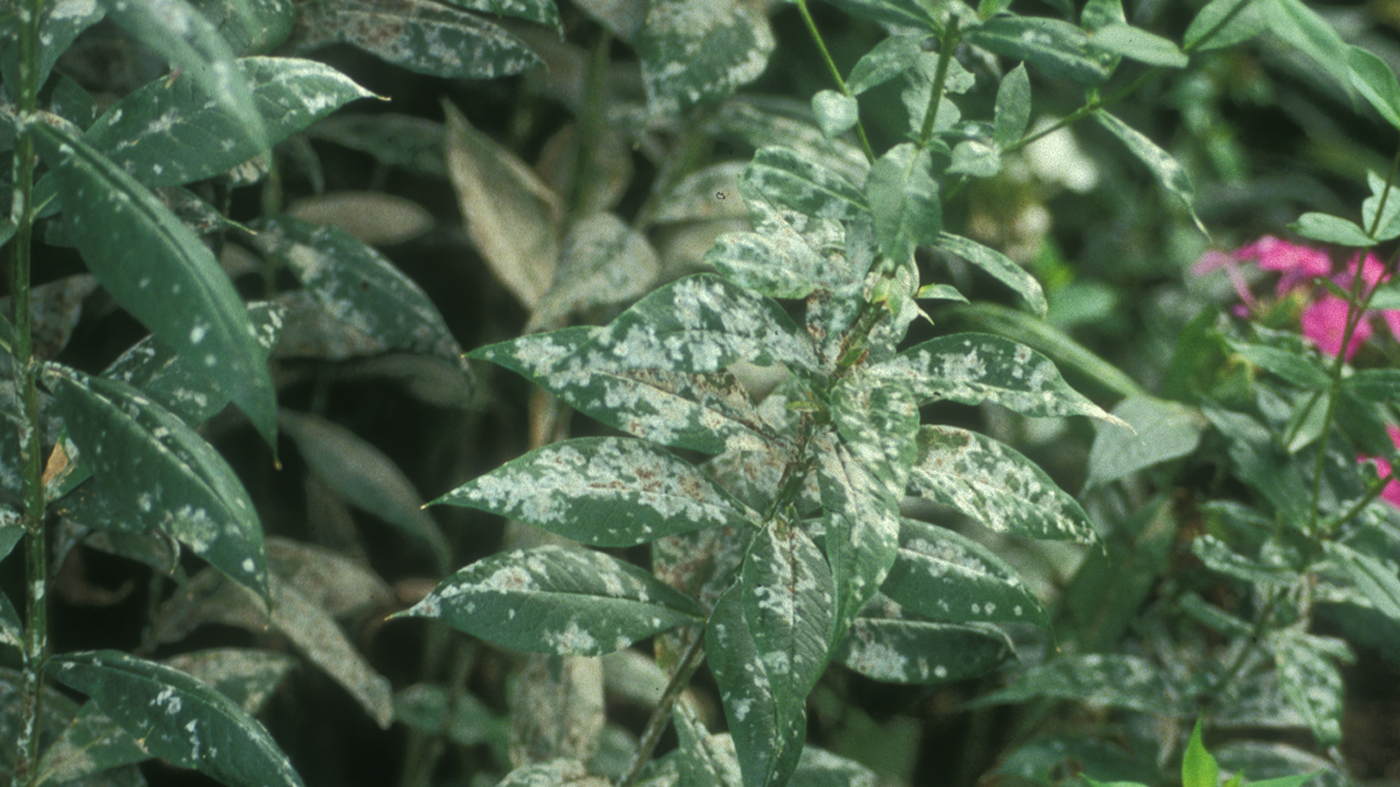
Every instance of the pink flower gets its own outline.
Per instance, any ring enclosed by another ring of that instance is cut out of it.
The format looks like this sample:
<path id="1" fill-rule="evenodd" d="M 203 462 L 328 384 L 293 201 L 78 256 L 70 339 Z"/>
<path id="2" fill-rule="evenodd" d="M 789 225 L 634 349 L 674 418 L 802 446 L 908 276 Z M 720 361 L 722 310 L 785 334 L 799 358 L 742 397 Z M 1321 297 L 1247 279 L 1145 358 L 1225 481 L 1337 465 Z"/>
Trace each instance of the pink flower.
<path id="1" fill-rule="evenodd" d="M 1329 355 L 1335 357 L 1341 349 L 1349 306 L 1348 302 L 1329 293 L 1305 308 L 1300 317 L 1303 335 Z M 1350 360 L 1361 346 L 1373 334 L 1369 321 L 1363 320 L 1357 324 L 1346 350 L 1346 359 Z"/>
<path id="2" fill-rule="evenodd" d="M 1235 258 L 1240 261 L 1254 259 L 1260 269 L 1282 273 L 1275 294 L 1281 296 L 1295 288 L 1299 283 L 1315 277 L 1326 276 L 1331 273 L 1332 263 L 1326 252 L 1286 241 L 1273 236 L 1266 236 L 1241 248 L 1234 253 Z"/>

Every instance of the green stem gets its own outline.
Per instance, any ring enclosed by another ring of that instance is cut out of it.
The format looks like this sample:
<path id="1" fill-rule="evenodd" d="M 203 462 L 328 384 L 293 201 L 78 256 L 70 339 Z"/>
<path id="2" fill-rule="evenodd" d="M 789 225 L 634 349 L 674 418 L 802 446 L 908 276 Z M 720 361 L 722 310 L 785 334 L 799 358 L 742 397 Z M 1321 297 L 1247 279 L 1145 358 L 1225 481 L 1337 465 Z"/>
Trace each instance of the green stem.
<path id="1" fill-rule="evenodd" d="M 39 723 L 42 712 L 43 671 L 48 652 L 46 591 L 47 553 L 45 534 L 45 501 L 42 477 L 41 421 L 37 387 L 37 363 L 33 351 L 30 291 L 32 240 L 36 213 L 33 203 L 33 182 L 38 160 L 31 128 L 36 121 L 39 85 L 38 72 L 40 26 L 45 3 L 41 0 L 29 0 L 16 10 L 19 23 L 18 102 L 20 120 L 16 149 L 15 180 L 19 223 L 13 245 L 11 293 L 14 333 L 13 366 L 23 411 L 18 438 L 23 483 L 27 592 L 19 723 L 12 784 L 32 787 L 38 779 Z"/>
<path id="2" fill-rule="evenodd" d="M 939 55 L 936 67 L 930 99 L 923 122 L 919 139 L 919 147 L 926 148 L 931 140 L 938 110 L 945 90 L 945 84 L 954 49 L 959 38 L 956 18 L 952 18 L 940 38 L 939 47 Z"/>
<path id="3" fill-rule="evenodd" d="M 1036 141 L 1072 124 L 1099 110 L 1116 103 L 1139 89 L 1164 69 L 1160 67 L 1153 67 L 1140 74 L 1128 84 L 1106 97 L 1094 97 L 1083 106 L 1043 129 L 1006 146 L 1003 152 L 1013 152 L 1029 145 Z"/>
<path id="4" fill-rule="evenodd" d="M 617 787 L 631 787 L 636 783 L 669 722 L 674 705 L 704 659 L 704 630 L 696 633 L 671 678 L 639 741 L 638 749 Z"/>
<path id="5" fill-rule="evenodd" d="M 800 13 L 812 38 L 819 50 L 826 65 L 841 93 L 850 98 L 856 98 L 851 92 L 834 61 L 813 19 L 807 6 L 806 0 L 797 0 L 797 5 Z M 876 158 L 868 140 L 863 124 L 857 119 L 855 129 L 865 155 L 869 162 L 874 163 Z"/>

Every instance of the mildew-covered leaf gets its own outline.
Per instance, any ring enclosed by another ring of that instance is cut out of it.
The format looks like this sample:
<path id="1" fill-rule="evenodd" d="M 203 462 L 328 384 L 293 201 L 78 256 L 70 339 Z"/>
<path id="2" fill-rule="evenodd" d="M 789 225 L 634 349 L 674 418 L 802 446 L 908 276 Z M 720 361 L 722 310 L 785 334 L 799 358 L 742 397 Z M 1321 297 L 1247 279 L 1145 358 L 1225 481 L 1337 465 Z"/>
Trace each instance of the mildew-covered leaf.
<path id="1" fill-rule="evenodd" d="M 1025 132 L 1029 124 L 1032 108 L 1031 84 L 1023 62 L 1006 74 L 999 84 L 995 103 L 993 140 L 1003 147 L 1018 141 Z"/>
<path id="2" fill-rule="evenodd" d="M 853 459 L 871 472 L 884 487 L 883 497 L 898 502 L 905 494 L 909 471 L 916 457 L 915 439 L 919 424 L 918 406 L 913 392 L 899 381 L 880 380 L 859 369 L 839 380 L 830 395 L 830 416 Z"/>
<path id="3" fill-rule="evenodd" d="M 1297 570 L 1283 559 L 1277 551 L 1270 552 L 1263 549 L 1257 558 L 1251 558 L 1234 551 L 1228 544 L 1206 532 L 1191 541 L 1191 551 L 1211 570 L 1246 582 L 1264 585 L 1287 585 L 1297 581 Z"/>
<path id="4" fill-rule="evenodd" d="M 1194 210 L 1194 188 L 1188 172 L 1169 154 L 1140 132 L 1103 110 L 1098 110 L 1092 114 L 1096 121 L 1120 140 L 1152 173 L 1160 185 L 1179 199 L 1202 234 L 1208 234 L 1203 223 Z"/>
<path id="5" fill-rule="evenodd" d="M 973 707 L 1041 698 L 1069 699 L 1100 707 L 1107 706 L 1160 715 L 1174 713 L 1180 700 L 1176 690 L 1162 669 L 1141 657 L 1118 654 L 1084 654 L 1063 656 L 1023 671 L 1010 687 L 985 696 L 973 702 Z"/>
<path id="6" fill-rule="evenodd" d="M 753 529 L 711 528 L 662 538 L 651 544 L 652 569 L 656 578 L 697 601 L 705 608 L 712 608 L 724 592 L 734 584 Z M 656 663 L 661 669 L 674 670 L 686 649 L 682 635 L 693 636 L 693 632 L 686 631 L 662 633 L 655 638 Z"/>
<path id="7" fill-rule="evenodd" d="M 30 291 L 31 339 L 33 352 L 36 358 L 47 360 L 57 357 L 67 345 L 74 329 L 81 318 L 84 301 L 97 289 L 98 285 L 94 277 L 86 274 L 77 274 L 33 287 Z M 13 314 L 12 299 L 7 296 L 0 299 L 0 313 Z"/>
<path id="8" fill-rule="evenodd" d="M 594 546 L 615 547 L 632 546 L 674 534 L 712 527 L 754 527 L 751 516 L 756 516 L 691 464 L 646 441 L 623 438 L 582 438 L 547 445 L 506 464 L 434 500 L 433 504 L 448 504 L 480 509 L 532 524 L 569 539 Z"/>
<path id="9" fill-rule="evenodd" d="M 496 14 L 518 18 L 555 28 L 560 28 L 560 19 L 554 0 L 446 0 L 449 4 L 466 9 L 491 14 Z"/>
<path id="10" fill-rule="evenodd" d="M 266 252 L 285 262 L 303 285 L 334 319 L 391 348 L 432 354 L 462 365 L 463 353 L 429 296 L 384 256 L 337 227 L 318 227 L 284 215 L 266 221 L 257 240 Z"/>
<path id="11" fill-rule="evenodd" d="M 962 333 L 931 340 L 907 349 L 891 360 L 870 366 L 870 375 L 908 381 L 919 401 L 949 400 L 971 405 L 992 402 L 1024 415 L 1040 417 L 1082 415 L 1117 423 L 1115 418 L 1069 387 L 1051 361 L 1036 351 L 1012 341 L 988 334 Z"/>
<path id="12" fill-rule="evenodd" d="M 765 367 L 780 363 L 800 369 L 815 370 L 819 366 L 809 338 L 797 327 L 779 304 L 736 286 L 717 276 L 702 273 L 662 287 L 627 310 L 596 336 L 592 347 L 620 368 L 701 373 L 717 372 L 741 360 Z"/>
<path id="13" fill-rule="evenodd" d="M 804 745 L 806 725 L 805 706 L 799 704 L 793 713 L 780 714 L 771 685 L 768 665 L 756 645 L 746 620 L 741 587 L 736 586 L 723 595 L 712 611 L 706 628 L 706 650 L 708 662 L 718 687 L 745 785 L 768 787 L 785 784 L 795 769 Z"/>
<path id="14" fill-rule="evenodd" d="M 741 187 L 745 185 L 776 203 L 815 217 L 838 220 L 859 220 L 869 216 L 870 206 L 866 195 L 843 176 L 787 147 L 764 147 L 757 151 L 741 177 Z"/>
<path id="15" fill-rule="evenodd" d="M 433 228 L 435 219 L 430 211 L 414 200 L 383 192 L 370 191 L 338 190 L 300 199 L 287 208 L 287 214 L 312 224 L 337 226 L 365 244 L 378 247 L 395 245 L 421 237 Z"/>
<path id="16" fill-rule="evenodd" d="M 728 372 L 704 375 L 662 370 L 631 370 L 610 356 L 591 350 L 596 340 L 606 329 L 580 326 L 542 334 L 530 335 L 478 349 L 468 357 L 491 361 L 519 373 L 573 407 L 615 428 L 657 443 L 716 454 L 733 447 L 761 445 L 764 427 L 746 394 Z"/>
<path id="17" fill-rule="evenodd" d="M 453 105 L 444 102 L 447 121 L 446 160 L 469 236 L 495 275 L 528 308 L 533 309 L 555 281 L 564 213 L 561 201 L 522 160 L 472 126 Z"/>
<path id="18" fill-rule="evenodd" d="M 703 619 L 703 611 L 695 602 L 635 566 L 595 551 L 546 546 L 493 555 L 457 572 L 411 609 L 398 615 L 436 618 L 458 629 L 507 647 L 563 655 L 599 655 L 624 648 L 637 640 L 680 625 Z"/>
<path id="19" fill-rule="evenodd" d="M 899 261 L 911 259 L 915 247 L 932 243 L 939 238 L 942 225 L 942 208 L 937 181 L 933 178 L 932 157 L 928 151 L 920 149 L 911 143 L 903 143 L 890 149 L 873 165 L 866 186 L 866 196 L 873 216 L 876 236 L 882 250 L 889 259 Z"/>
<path id="20" fill-rule="evenodd" d="M 91 466 L 94 479 L 111 502 L 142 529 L 169 533 L 230 577 L 266 598 L 268 593 L 262 529 L 256 510 L 236 475 L 216 450 L 179 418 L 127 385 L 102 378 L 88 378 L 71 371 L 53 376 L 55 399 L 73 440 Z"/>
<path id="21" fill-rule="evenodd" d="M 110 650 L 64 654 L 49 661 L 48 670 L 55 680 L 89 695 L 97 705 L 154 756 L 175 764 L 198 770 L 232 787 L 265 787 L 278 784 L 301 787 L 301 780 L 269 735 L 247 712 L 215 689 L 180 670 Z"/>
<path id="22" fill-rule="evenodd" d="M 23 626 L 18 613 L 7 595 L 0 593 L 0 645 L 12 648 L 23 651 Z"/>
<path id="23" fill-rule="evenodd" d="M 270 51 L 279 45 L 291 34 L 294 18 L 293 2 L 289 0 L 191 0 L 192 5 L 202 13 L 219 31 L 236 55 L 251 55 Z"/>
<path id="24" fill-rule="evenodd" d="M 1013 449 L 985 436 L 952 427 L 926 426 L 919 431 L 919 455 L 911 473 L 911 485 L 924 497 L 950 505 L 993 530 L 1039 539 L 1070 540 L 1087 543 L 1097 540 L 1096 532 L 1080 505 L 1039 468 Z"/>
<path id="25" fill-rule="evenodd" d="M 858 60 L 853 67 L 847 80 L 847 88 L 854 96 L 886 82 L 913 67 L 923 50 L 919 38 L 907 35 L 891 35 L 877 44 Z"/>
<path id="26" fill-rule="evenodd" d="M 394 719 L 416 730 L 433 735 L 440 735 L 459 745 L 470 746 L 486 742 L 503 741 L 507 738 L 507 721 L 475 696 L 464 692 L 459 695 L 438 684 L 416 683 L 394 694 Z"/>
<path id="27" fill-rule="evenodd" d="M 676 704 L 673 711 L 673 720 L 678 739 L 677 766 L 682 784 L 707 787 L 742 787 L 742 777 L 739 771 L 738 761 L 731 739 L 710 734 L 704 724 L 687 702 L 681 701 Z"/>
<path id="28" fill-rule="evenodd" d="M 870 168 L 862 149 L 845 138 L 830 139 L 823 134 L 810 117 L 810 108 L 797 103 L 763 97 L 740 95 L 732 98 L 722 104 L 705 123 L 706 130 L 722 138 L 732 138 L 756 149 L 778 147 L 795 151 L 798 156 L 838 174 L 851 183 L 862 183 Z"/>
<path id="29" fill-rule="evenodd" d="M 1014 654 L 1010 640 L 999 628 L 988 625 L 959 625 L 903 619 L 893 619 L 861 616 L 855 619 L 848 637 L 836 651 L 835 658 L 847 667 L 873 680 L 910 684 L 934 684 L 980 677 L 994 670 Z"/>
<path id="30" fill-rule="evenodd" d="M 44 4 L 39 30 L 40 41 L 44 44 L 39 48 L 36 66 L 36 84 L 43 85 L 47 80 L 57 60 L 72 44 L 80 33 L 100 21 L 106 13 L 104 4 L 93 0 L 55 0 Z M 6 13 L 7 18 L 0 22 L 0 77 L 6 85 L 17 86 L 21 83 L 18 71 L 19 46 L 18 42 L 19 24 L 14 15 Z"/>
<path id="31" fill-rule="evenodd" d="M 1377 555 L 1367 554 L 1344 543 L 1333 541 L 1323 541 L 1324 553 L 1375 608 L 1392 621 L 1400 622 L 1400 576 L 1393 561 L 1380 559 Z"/>
<path id="32" fill-rule="evenodd" d="M 944 232 L 933 242 L 938 248 L 961 257 L 1004 284 L 1020 295 L 1038 316 L 1043 317 L 1047 314 L 1048 305 L 1040 285 L 1031 274 L 1000 252 L 963 237 Z"/>
<path id="33" fill-rule="evenodd" d="M 906 28 L 935 32 L 941 29 L 941 21 L 937 15 L 930 10 L 930 5 L 922 0 L 826 0 L 832 5 L 853 16 Z"/>
<path id="34" fill-rule="evenodd" d="M 378 517 L 431 554 L 439 571 L 447 572 L 451 548 L 433 518 L 423 511 L 423 500 L 407 477 L 387 455 L 351 431 L 333 422 L 308 413 L 298 413 L 284 409 L 279 412 L 279 425 L 294 441 L 311 470 L 333 491 L 347 502 Z"/>
<path id="35" fill-rule="evenodd" d="M 115 103 L 84 133 L 83 140 L 145 185 L 154 187 L 183 184 L 217 175 L 259 154 L 263 148 L 254 140 L 240 134 L 241 121 L 222 101 L 211 98 L 193 76 L 184 75 L 173 80 L 160 79 L 148 84 Z M 250 85 L 254 106 L 265 124 L 267 144 L 276 144 L 352 100 L 374 95 L 331 67 L 309 60 L 279 57 L 252 57 L 237 61 L 237 73 Z"/>
<path id="36" fill-rule="evenodd" d="M 528 333 L 541 328 L 556 327 L 564 323 L 570 314 L 602 306 L 625 303 L 646 294 L 661 271 L 660 260 L 647 238 L 610 213 L 598 213 L 578 221 L 564 239 L 555 281 L 535 305 L 524 332 Z"/>
<path id="37" fill-rule="evenodd" d="M 762 661 L 778 727 L 791 727 L 805 720 L 805 700 L 827 665 L 829 644 L 833 633 L 835 601 L 832 573 L 824 555 L 804 530 L 784 520 L 775 520 L 756 535 L 744 562 L 739 586 L 744 618 L 758 658 Z"/>
<path id="38" fill-rule="evenodd" d="M 1121 22 L 1107 24 L 1091 33 L 1090 42 L 1092 47 L 1137 61 L 1166 68 L 1184 68 L 1190 59 L 1170 40 Z"/>
<path id="39" fill-rule="evenodd" d="M 1180 404 L 1145 396 L 1125 398 L 1111 413 L 1125 422 L 1126 426 L 1102 423 L 1096 424 L 1097 434 L 1090 452 L 1085 490 L 1120 479 L 1140 470 L 1191 454 L 1199 444 L 1207 423 L 1199 413 Z"/>
<path id="40" fill-rule="evenodd" d="M 858 104 L 855 98 L 833 90 L 822 90 L 812 97 L 812 107 L 820 127 L 825 135 L 832 138 L 837 137 L 851 130 L 859 120 Z"/>
<path id="41" fill-rule="evenodd" d="M 566 758 L 583 762 L 591 761 L 597 752 L 605 722 L 603 676 L 599 658 L 532 653 L 525 657 L 510 692 L 509 753 L 511 762 L 518 767 Z"/>
<path id="42" fill-rule="evenodd" d="M 632 42 L 640 58 L 649 112 L 654 118 L 671 117 L 692 106 L 727 98 L 740 86 L 756 79 L 764 70 L 775 44 L 771 28 L 765 16 L 750 5 L 733 0 L 652 0 L 644 24 Z"/>
<path id="43" fill-rule="evenodd" d="M 1341 673 L 1332 659 L 1342 655 L 1348 661 L 1355 660 L 1348 645 L 1342 640 L 1310 635 L 1294 629 L 1284 629 L 1267 638 L 1266 646 L 1274 654 L 1280 688 L 1292 706 L 1302 715 L 1320 745 L 1335 745 L 1342 740 L 1341 722 L 1343 713 L 1344 687 Z"/>
<path id="44" fill-rule="evenodd" d="M 269 569 L 281 582 L 298 593 L 308 602 L 336 619 L 392 605 L 395 597 L 393 591 L 383 579 L 365 564 L 326 548 L 274 536 L 266 541 Z"/>
<path id="45" fill-rule="evenodd" d="M 606 787 L 609 783 L 606 779 L 590 776 L 582 763 L 574 759 L 560 758 L 547 762 L 528 765 L 514 769 L 497 783 L 497 787 Z"/>
<path id="46" fill-rule="evenodd" d="M 858 460 L 847 446 L 834 440 L 818 441 L 817 474 L 826 532 L 825 546 L 832 573 L 836 596 L 835 620 L 833 642 L 839 642 L 854 618 L 880 588 L 897 557 L 899 527 L 898 506 L 905 494 L 892 497 L 867 465 Z"/>
<path id="47" fill-rule="evenodd" d="M 299 38 L 295 43 L 295 52 L 304 53 L 335 43 L 346 43 L 416 73 L 451 79 L 492 79 L 519 73 L 543 62 L 521 39 L 479 16 L 426 0 L 310 0 L 297 4 Z"/>
<path id="48" fill-rule="evenodd" d="M 881 589 L 883 593 L 907 609 L 937 621 L 958 622 L 1026 622 L 1049 628 L 1050 620 L 1039 600 L 1014 569 L 982 545 L 948 529 L 904 518 L 901 522 L 898 555 Z"/>
<path id="49" fill-rule="evenodd" d="M 697 221 L 727 218 L 745 218 L 748 214 L 743 200 L 738 198 L 738 183 L 748 161 L 730 160 L 704 167 L 689 174 L 656 201 L 650 220 L 657 223 Z"/>
<path id="50" fill-rule="evenodd" d="M 1096 58 L 1089 54 L 1089 37 L 1083 30 L 1065 21 L 1051 18 L 1000 15 L 984 21 L 979 25 L 966 31 L 966 40 L 1001 55 L 1025 61 L 1052 76 L 1063 77 L 1088 85 L 1102 84 L 1109 77 L 1110 71 Z"/>
<path id="51" fill-rule="evenodd" d="M 203 373 L 247 415 L 269 445 L 275 445 L 275 397 L 266 360 L 241 299 L 207 247 L 145 188 L 90 146 L 53 126 L 37 123 L 33 134 L 41 154 L 58 172 L 60 193 L 81 254 L 91 271 L 120 304 L 180 354 L 199 361 Z"/>

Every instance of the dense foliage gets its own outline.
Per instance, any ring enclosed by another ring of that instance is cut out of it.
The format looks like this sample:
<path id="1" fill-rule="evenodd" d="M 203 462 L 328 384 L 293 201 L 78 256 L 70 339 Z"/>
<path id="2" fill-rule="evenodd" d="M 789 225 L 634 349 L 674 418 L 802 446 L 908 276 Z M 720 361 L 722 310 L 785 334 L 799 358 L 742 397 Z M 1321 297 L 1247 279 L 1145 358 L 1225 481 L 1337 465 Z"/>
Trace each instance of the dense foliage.
<path id="1" fill-rule="evenodd" d="M 1383 694 L 1400 650 L 1400 411 L 1397 165 L 1363 141 L 1400 132 L 1400 49 L 1363 12 L 1281 0 L 1182 2 L 951 0 L 443 0 L 15 0 L 0 10 L 0 138 L 10 210 L 0 229 L 10 275 L 0 462 L 0 660 L 0 762 L 16 784 L 133 785 L 212 778 L 224 784 L 783 785 L 953 782 L 1215 784 L 1341 784 L 1398 767 L 1347 697 Z"/>

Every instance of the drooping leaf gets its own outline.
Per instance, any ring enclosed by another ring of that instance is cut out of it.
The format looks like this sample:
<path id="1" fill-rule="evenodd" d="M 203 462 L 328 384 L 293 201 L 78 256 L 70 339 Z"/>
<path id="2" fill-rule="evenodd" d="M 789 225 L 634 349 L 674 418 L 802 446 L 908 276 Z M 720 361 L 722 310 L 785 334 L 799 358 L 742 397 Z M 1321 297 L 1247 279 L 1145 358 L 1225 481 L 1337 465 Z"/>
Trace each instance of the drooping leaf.
<path id="1" fill-rule="evenodd" d="M 815 217 L 842 220 L 858 220 L 868 216 L 870 208 L 866 195 L 841 175 L 785 147 L 765 147 L 758 150 L 744 172 L 740 182 L 776 203 Z"/>
<path id="2" fill-rule="evenodd" d="M 886 82 L 913 67 L 922 50 L 918 37 L 901 35 L 891 35 L 877 44 L 857 61 L 847 80 L 847 87 L 852 95 L 857 95 Z"/>
<path id="3" fill-rule="evenodd" d="M 301 787 L 301 780 L 266 731 L 235 703 L 211 687 L 177 669 L 127 655 L 118 651 L 105 650 L 64 654 L 49 661 L 49 673 L 61 683 L 88 694 L 100 708 L 154 756 L 184 767 L 194 768 L 232 787 L 265 787 L 278 784 Z"/>
<path id="4" fill-rule="evenodd" d="M 1037 315 L 1044 317 L 1048 308 L 1041 286 L 1029 273 L 1003 254 L 969 239 L 942 231 L 934 242 L 937 247 L 963 258 L 1009 287 L 1024 299 Z"/>
<path id="5" fill-rule="evenodd" d="M 1106 81 L 1110 72 L 1102 63 L 1088 53 L 1089 37 L 1083 30 L 1065 21 L 1040 17 L 998 16 L 985 21 L 980 25 L 967 31 L 966 37 L 968 41 L 998 54 L 1025 61 L 1052 76 L 1064 77 L 1088 85 L 1096 85 Z"/>
<path id="6" fill-rule="evenodd" d="M 283 260 L 319 304 L 339 321 L 390 348 L 433 354 L 455 364 L 464 364 L 463 352 L 427 294 L 380 253 L 336 227 L 317 227 L 284 215 L 266 221 L 258 240 L 267 252 Z"/>
<path id="7" fill-rule="evenodd" d="M 1034 593 L 1023 581 L 1014 569 L 985 547 L 948 529 L 904 518 L 901 522 L 898 554 L 881 589 L 883 593 L 906 609 L 935 620 L 959 623 L 974 621 L 999 622 L 1027 622 L 1048 628 L 1049 617 Z"/>
<path id="8" fill-rule="evenodd" d="M 587 545 L 611 547 L 633 546 L 670 535 L 711 527 L 753 527 L 740 504 L 692 465 L 648 442 L 623 438 L 582 438 L 546 445 L 448 493 L 432 502 L 471 507 L 517 519 Z"/>
<path id="9" fill-rule="evenodd" d="M 1031 88 L 1027 71 L 1023 62 L 1006 74 L 998 85 L 994 116 L 994 141 L 1003 147 L 1018 141 L 1025 132 L 1029 124 L 1032 106 L 1031 99 Z"/>
<path id="10" fill-rule="evenodd" d="M 1093 706 L 1108 706 L 1149 713 L 1173 711 L 1178 700 L 1176 691 L 1162 670 L 1141 657 L 1118 654 L 1083 654 L 1060 657 L 1024 671 L 1011 686 L 973 701 L 974 706 L 1023 701 L 1043 697 L 1077 700 Z"/>
<path id="11" fill-rule="evenodd" d="M 942 208 L 937 181 L 933 178 L 932 159 L 928 151 L 920 149 L 912 143 L 903 143 L 890 149 L 872 167 L 866 186 L 866 195 L 874 221 L 876 237 L 886 257 L 897 262 L 908 260 L 917 246 L 930 244 L 939 238 L 942 225 Z"/>
<path id="12" fill-rule="evenodd" d="M 1400 574 L 1392 562 L 1384 561 L 1341 542 L 1327 541 L 1322 545 L 1328 557 L 1364 596 L 1383 614 L 1391 620 L 1400 622 Z"/>
<path id="13" fill-rule="evenodd" d="M 1347 64 L 1351 83 L 1381 116 L 1394 127 L 1400 128 L 1400 83 L 1391 67 L 1382 59 L 1367 49 L 1353 45 L 1347 48 Z"/>
<path id="14" fill-rule="evenodd" d="M 563 242 L 555 281 L 536 304 L 524 331 L 528 333 L 546 327 L 557 327 L 572 313 L 601 306 L 625 303 L 646 294 L 661 271 L 661 264 L 656 252 L 645 236 L 629 227 L 612 213 L 598 213 L 581 220 L 572 227 Z"/>
<path id="15" fill-rule="evenodd" d="M 1089 455 L 1086 489 L 1120 479 L 1140 470 L 1190 454 L 1196 449 L 1207 424 L 1202 416 L 1188 408 L 1175 403 L 1148 397 L 1130 397 L 1117 405 L 1111 413 L 1124 422 L 1126 426 L 1104 423 L 1096 424 L 1097 434 Z"/>
<path id="16" fill-rule="evenodd" d="M 810 116 L 810 107 L 795 107 L 790 103 L 769 98 L 739 95 L 724 101 L 705 125 L 706 130 L 722 138 L 733 139 L 757 150 L 773 147 L 785 148 L 796 152 L 798 156 L 838 174 L 850 183 L 862 183 L 870 166 L 861 148 L 844 137 L 833 139 L 826 137 Z"/>
<path id="17" fill-rule="evenodd" d="M 1050 360 L 1023 345 L 988 334 L 963 333 L 932 340 L 908 349 L 889 361 L 871 366 L 870 375 L 908 381 L 919 401 L 950 400 L 965 404 L 996 403 L 1023 415 L 1042 417 L 1076 415 L 1095 417 L 1113 423 L 1116 419 L 1068 386 Z"/>
<path id="18" fill-rule="evenodd" d="M 1258 8 L 1264 4 L 1253 0 L 1211 0 L 1198 12 L 1184 35 L 1183 46 L 1188 51 L 1196 50 L 1203 51 L 1232 46 L 1254 37 L 1266 29 L 1266 22 Z"/>
<path id="19" fill-rule="evenodd" d="M 911 483 L 922 495 L 947 504 L 994 530 L 1040 539 L 1070 540 L 1086 543 L 1096 540 L 1096 532 L 1080 505 L 1061 489 L 1039 468 L 1013 449 L 984 436 L 952 427 L 926 426 L 919 431 L 919 457 L 911 473 Z"/>
<path id="20" fill-rule="evenodd" d="M 805 738 L 805 707 L 799 705 L 795 714 L 781 715 L 772 689 L 767 663 L 757 647 L 746 620 L 741 588 L 737 586 L 723 595 L 712 610 L 706 629 L 706 649 L 708 661 L 718 687 L 745 784 L 766 787 L 785 784 L 797 765 Z"/>
<path id="21" fill-rule="evenodd" d="M 180 419 L 126 385 L 102 378 L 84 377 L 71 371 L 53 375 L 54 397 L 72 437 L 109 500 L 142 529 L 168 533 L 230 577 L 266 598 L 268 591 L 262 529 L 255 508 L 236 475 L 214 448 Z"/>
<path id="22" fill-rule="evenodd" d="M 248 416 L 268 444 L 275 445 L 275 397 L 266 360 L 241 299 L 207 247 L 144 188 L 111 161 L 68 132 L 46 124 L 36 124 L 34 136 L 43 157 L 59 172 L 59 190 L 84 261 L 115 299 L 181 355 L 198 360 L 204 373 Z"/>
<path id="23" fill-rule="evenodd" d="M 1280 687 L 1291 704 L 1301 713 L 1318 742 L 1324 746 L 1337 744 L 1342 740 L 1343 688 L 1342 674 L 1332 660 L 1339 650 L 1353 661 L 1350 649 L 1343 641 L 1310 635 L 1291 629 L 1283 629 L 1267 639 L 1267 646 L 1275 657 Z"/>
<path id="24" fill-rule="evenodd" d="M 297 53 L 306 53 L 334 43 L 348 43 L 385 61 L 417 73 L 451 79 L 490 79 L 517 74 L 543 62 L 520 38 L 477 15 L 425 0 L 312 0 L 297 4 L 299 31 L 306 31 L 294 46 Z"/>
<path id="25" fill-rule="evenodd" d="M 899 528 L 898 505 L 904 493 L 891 497 L 888 488 L 873 476 L 870 467 L 854 456 L 846 445 L 833 441 L 826 445 L 819 443 L 817 477 L 825 521 L 826 550 L 830 564 L 836 596 L 834 642 L 839 642 L 855 617 L 880 588 L 897 557 Z"/>
<path id="26" fill-rule="evenodd" d="M 153 187 L 184 184 L 216 175 L 240 164 L 263 151 L 256 141 L 240 134 L 242 120 L 221 101 L 210 97 L 195 78 L 184 74 L 173 81 L 161 79 L 148 84 L 115 103 L 84 133 L 83 140 L 145 185 Z M 267 144 L 276 144 L 352 100 L 374 95 L 331 67 L 309 60 L 278 57 L 251 57 L 237 61 L 236 73 L 249 84 L 253 105 L 264 124 Z"/>
<path id="27" fill-rule="evenodd" d="M 440 684 L 416 683 L 396 693 L 394 697 L 394 719 L 427 734 L 442 735 L 458 745 L 469 746 L 505 738 L 505 720 L 479 699 L 464 691 L 458 696 Z"/>
<path id="28" fill-rule="evenodd" d="M 508 647 L 564 655 L 599 655 L 627 647 L 637 640 L 704 617 L 699 605 L 640 569 L 599 552 L 546 546 L 490 556 L 450 576 L 414 607 L 399 615 L 437 618 L 458 629 Z"/>
<path id="29" fill-rule="evenodd" d="M 532 653 L 525 656 L 509 695 L 509 757 L 512 764 L 544 763 L 564 758 L 585 762 L 592 760 L 597 753 L 605 721 L 603 674 L 599 658 Z"/>
<path id="30" fill-rule="evenodd" d="M 649 113 L 655 118 L 672 117 L 693 106 L 726 98 L 740 86 L 751 82 L 761 74 L 775 45 L 772 31 L 767 19 L 753 8 L 735 0 L 652 0 L 644 26 L 637 33 L 632 44 L 640 57 Z"/>
<path id="31" fill-rule="evenodd" d="M 1169 154 L 1144 135 L 1104 110 L 1098 110 L 1093 115 L 1096 121 L 1126 145 L 1130 151 L 1150 170 L 1160 185 L 1179 199 L 1202 234 L 1207 234 L 1204 226 L 1194 209 L 1194 187 L 1186 170 Z"/>
<path id="32" fill-rule="evenodd" d="M 878 681 L 912 684 L 934 684 L 980 677 L 992 671 L 1012 655 L 1011 642 L 1005 633 L 995 627 L 975 624 L 964 625 L 861 616 L 855 619 L 848 638 L 836 652 L 836 657 L 842 664 L 867 677 Z"/>
<path id="33" fill-rule="evenodd" d="M 1269 31 L 1296 48 L 1332 77 L 1338 87 L 1342 88 L 1349 99 L 1354 97 L 1353 86 L 1351 81 L 1347 46 L 1335 28 L 1301 0 L 1273 0 L 1263 3 L 1256 3 Z"/>

